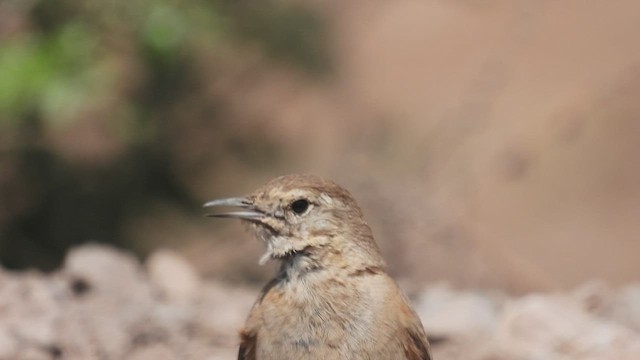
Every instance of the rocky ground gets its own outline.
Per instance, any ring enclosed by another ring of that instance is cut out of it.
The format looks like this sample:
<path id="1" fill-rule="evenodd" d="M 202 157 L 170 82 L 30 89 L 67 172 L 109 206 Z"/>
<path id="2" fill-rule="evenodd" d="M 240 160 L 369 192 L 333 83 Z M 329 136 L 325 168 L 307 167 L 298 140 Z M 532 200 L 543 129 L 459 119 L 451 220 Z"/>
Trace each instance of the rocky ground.
<path id="1" fill-rule="evenodd" d="M 236 335 L 259 289 L 238 287 L 202 279 L 182 257 L 170 250 L 157 251 L 143 264 L 129 254 L 105 246 L 89 245 L 70 251 L 63 269 L 51 274 L 0 271 L 0 359 L 136 359 L 234 359 L 236 350 Z M 512 297 L 500 292 L 456 290 L 444 285 L 436 285 L 412 292 L 411 296 L 431 338 L 436 359 L 476 359 L 481 360 L 516 359 L 640 359 L 640 284 L 612 290 L 601 283 L 589 283 L 571 292 Z"/>

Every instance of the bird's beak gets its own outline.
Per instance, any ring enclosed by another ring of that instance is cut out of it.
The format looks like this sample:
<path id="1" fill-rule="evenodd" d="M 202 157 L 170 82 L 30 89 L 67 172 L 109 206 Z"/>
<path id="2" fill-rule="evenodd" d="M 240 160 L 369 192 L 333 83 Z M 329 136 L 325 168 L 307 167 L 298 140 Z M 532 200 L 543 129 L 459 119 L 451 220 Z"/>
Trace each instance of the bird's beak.
<path id="1" fill-rule="evenodd" d="M 248 199 L 244 197 L 235 197 L 233 198 L 228 198 L 213 200 L 208 202 L 203 205 L 204 208 L 223 207 L 235 207 L 240 208 L 243 210 L 227 211 L 228 212 L 210 213 L 206 214 L 207 217 L 232 218 L 236 218 L 248 220 L 258 220 L 264 217 L 265 214 L 257 209 L 253 203 Z"/>

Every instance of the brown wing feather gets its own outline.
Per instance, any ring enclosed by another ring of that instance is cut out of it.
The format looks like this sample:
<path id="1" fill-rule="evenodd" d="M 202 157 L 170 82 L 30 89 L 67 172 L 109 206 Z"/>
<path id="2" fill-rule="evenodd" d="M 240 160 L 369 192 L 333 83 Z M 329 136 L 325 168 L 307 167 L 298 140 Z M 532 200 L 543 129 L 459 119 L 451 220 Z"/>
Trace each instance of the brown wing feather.
<path id="1" fill-rule="evenodd" d="M 256 321 L 261 315 L 261 305 L 264 299 L 281 280 L 278 278 L 274 278 L 264 286 L 259 297 L 250 312 L 244 328 L 240 333 L 240 344 L 238 354 L 238 360 L 256 360 L 257 344 L 257 338 Z"/>
<path id="2" fill-rule="evenodd" d="M 426 336 L 423 331 L 416 329 L 406 329 L 404 344 L 404 349 L 405 355 L 407 360 L 432 360 L 429 343 L 428 342 Z"/>
<path id="3" fill-rule="evenodd" d="M 431 360 L 432 358 L 430 353 L 430 349 L 429 344 L 424 334 L 415 332 L 407 329 L 405 345 L 405 354 L 407 360 Z"/>
<path id="4" fill-rule="evenodd" d="M 238 356 L 238 360 L 256 360 L 256 346 L 257 338 L 256 333 L 251 331 L 243 330 L 240 334 L 240 338 L 241 340 L 239 348 Z"/>
<path id="5" fill-rule="evenodd" d="M 281 281 L 278 277 L 268 282 L 262 289 L 260 296 L 249 313 L 245 327 L 240 333 L 240 347 L 238 350 L 238 360 L 256 360 L 256 349 L 258 338 L 258 336 L 255 325 L 256 318 L 259 318 L 261 313 L 260 305 L 269 292 Z"/>
<path id="6" fill-rule="evenodd" d="M 432 360 L 429 343 L 423 327 L 418 316 L 410 307 L 407 300 L 402 296 L 403 301 L 400 307 L 402 316 L 402 322 L 404 325 L 400 335 L 403 343 L 405 355 L 407 360 Z"/>

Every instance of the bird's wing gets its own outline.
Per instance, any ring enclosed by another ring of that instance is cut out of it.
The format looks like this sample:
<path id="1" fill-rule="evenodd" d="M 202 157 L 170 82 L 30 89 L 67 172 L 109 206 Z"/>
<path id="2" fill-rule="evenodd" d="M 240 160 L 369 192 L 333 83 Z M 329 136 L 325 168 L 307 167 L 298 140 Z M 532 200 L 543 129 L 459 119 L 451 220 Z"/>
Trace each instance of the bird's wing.
<path id="1" fill-rule="evenodd" d="M 267 295 L 280 280 L 276 277 L 264 286 L 258 299 L 254 304 L 250 312 L 244 328 L 240 333 L 240 344 L 238 354 L 238 360 L 255 360 L 257 351 L 258 323 L 262 313 L 262 309 L 261 306 L 262 302 Z"/>
<path id="2" fill-rule="evenodd" d="M 408 300 L 402 295 L 400 295 L 399 313 L 401 326 L 399 335 L 402 342 L 405 354 L 407 360 L 432 360 L 429 343 L 426 334 L 418 316 L 411 308 L 408 304 Z"/>
<path id="3" fill-rule="evenodd" d="M 255 332 L 251 331 L 243 330 L 240 334 L 241 340 L 238 353 L 238 360 L 256 360 L 256 349 L 257 337 Z"/>
<path id="4" fill-rule="evenodd" d="M 405 355 L 407 360 L 432 360 L 430 352 L 430 347 L 425 334 L 421 327 L 419 328 L 411 327 L 404 329 L 404 334 L 402 334 Z"/>

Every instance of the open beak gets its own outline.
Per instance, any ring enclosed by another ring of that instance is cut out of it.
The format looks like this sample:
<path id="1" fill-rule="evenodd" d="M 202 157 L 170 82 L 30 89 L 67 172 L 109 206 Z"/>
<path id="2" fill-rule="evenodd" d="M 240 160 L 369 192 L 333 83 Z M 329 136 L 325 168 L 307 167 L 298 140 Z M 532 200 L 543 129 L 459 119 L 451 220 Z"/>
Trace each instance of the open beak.
<path id="1" fill-rule="evenodd" d="M 203 205 L 204 208 L 223 207 L 234 207 L 242 209 L 223 212 L 208 213 L 204 216 L 210 217 L 229 218 L 236 218 L 248 220 L 258 220 L 264 218 L 264 213 L 258 210 L 251 201 L 244 197 L 235 197 L 233 198 L 229 198 L 213 200 L 208 202 Z"/>

